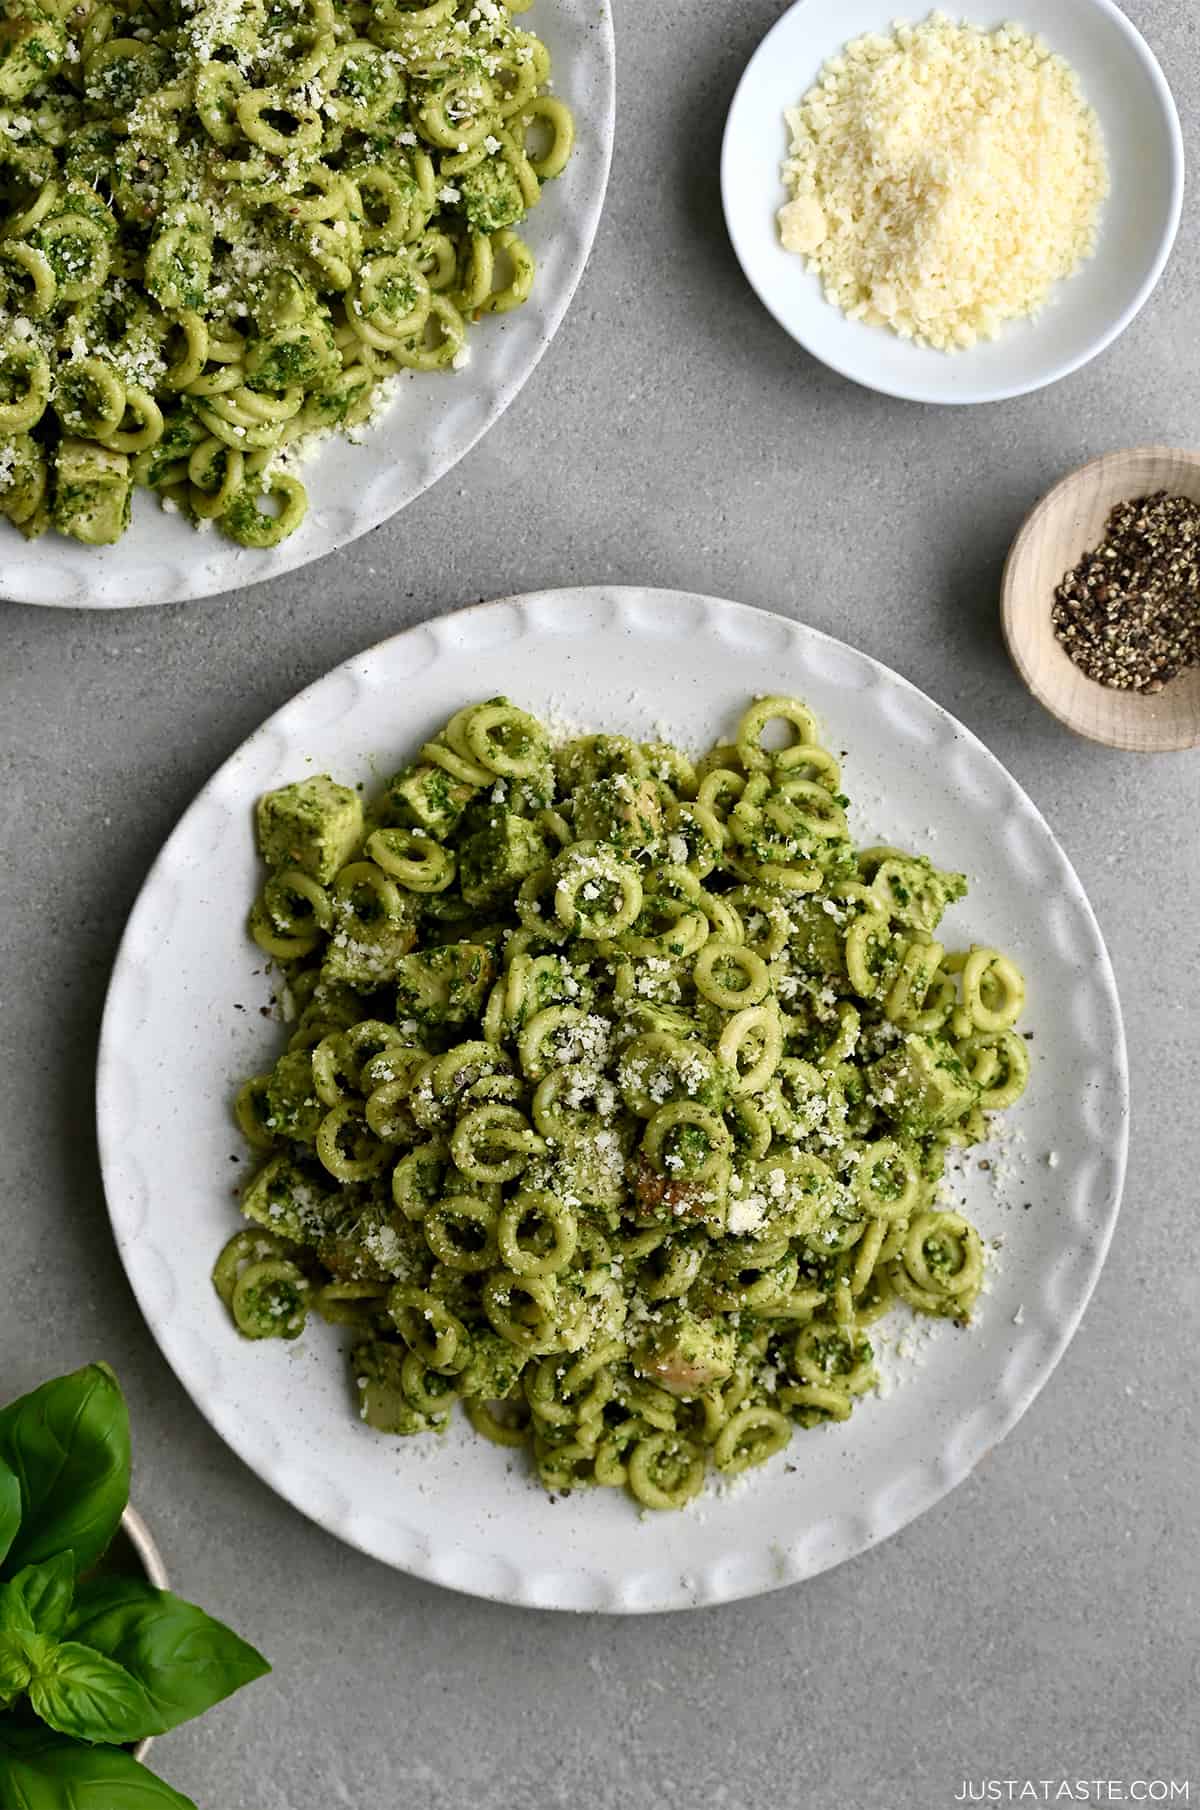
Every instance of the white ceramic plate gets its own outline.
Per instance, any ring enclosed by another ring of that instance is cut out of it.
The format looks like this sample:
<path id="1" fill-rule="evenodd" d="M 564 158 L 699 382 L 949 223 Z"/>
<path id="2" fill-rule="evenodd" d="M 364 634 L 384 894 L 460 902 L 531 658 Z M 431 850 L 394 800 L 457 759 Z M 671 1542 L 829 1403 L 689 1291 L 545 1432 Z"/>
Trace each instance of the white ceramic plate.
<path id="1" fill-rule="evenodd" d="M 721 177 L 726 223 L 744 273 L 770 312 L 806 350 L 844 376 L 887 394 L 920 402 L 958 404 L 992 401 L 1033 391 L 1066 376 L 1105 350 L 1133 320 L 1156 286 L 1174 243 L 1182 208 L 1185 157 L 1178 115 L 1163 73 L 1144 40 L 1111 0 L 954 0 L 942 10 L 987 30 L 1013 18 L 1072 63 L 1100 120 L 1108 150 L 1111 184 L 1096 256 L 1063 285 L 1036 320 L 1011 322 L 996 341 L 950 355 L 912 346 L 889 331 L 849 320 L 825 299 L 818 278 L 779 243 L 775 213 L 787 198 L 779 170 L 789 147 L 783 109 L 797 105 L 827 59 L 864 31 L 887 31 L 897 17 L 923 18 L 929 8 L 906 8 L 896 0 L 797 0 L 765 37 L 747 67 L 732 103 L 724 137 Z"/>
<path id="2" fill-rule="evenodd" d="M 274 550 L 245 550 L 213 529 L 199 534 L 181 515 L 168 513 L 145 491 L 135 493 L 132 527 L 113 548 L 88 548 L 51 532 L 31 544 L 0 520 L 0 596 L 12 601 L 77 608 L 113 609 L 193 600 L 253 585 L 325 556 L 371 530 L 416 499 L 465 455 L 514 399 L 533 371 L 564 317 L 592 248 L 608 178 L 614 130 L 614 42 L 610 0 L 538 0 L 527 21 L 551 49 L 554 93 L 572 107 L 577 127 L 576 149 L 563 177 L 545 186 L 541 202 L 523 230 L 538 263 L 530 301 L 512 314 L 488 317 L 470 330 L 471 362 L 459 373 L 413 373 L 378 427 L 358 430 L 359 443 L 333 438 L 301 473 L 309 494 L 309 513 L 298 531 Z"/>
<path id="3" fill-rule="evenodd" d="M 1078 881 L 1048 827 L 1011 777 L 972 735 L 903 679 L 826 635 L 738 605 L 674 592 L 596 589 L 547 593 L 485 605 L 420 626 L 349 661 L 285 706 L 217 773 L 169 839 L 134 909 L 116 966 L 103 1026 L 98 1085 L 100 1148 L 113 1227 L 130 1280 L 162 1350 L 199 1407 L 238 1454 L 285 1498 L 337 1535 L 391 1564 L 465 1591 L 530 1606 L 633 1612 L 723 1602 L 811 1576 L 887 1536 L 944 1495 L 1018 1419 L 1061 1356 L 1095 1283 L 1116 1217 L 1125 1158 L 1127 1090 L 1121 1017 L 1103 941 Z M 315 1324 L 295 1346 L 240 1341 L 208 1281 L 213 1259 L 237 1223 L 232 1153 L 243 1151 L 229 1111 L 234 1082 L 269 1065 L 282 1045 L 280 1027 L 259 1014 L 271 987 L 243 921 L 258 882 L 250 808 L 261 791 L 314 771 L 375 784 L 466 700 L 501 691 L 551 718 L 706 746 L 728 733 L 750 696 L 765 689 L 793 689 L 816 707 L 831 749 L 843 750 L 856 836 L 906 843 L 972 875 L 973 893 L 947 920 L 953 941 L 993 940 L 1013 953 L 1029 975 L 1032 1087 L 1012 1117 L 1022 1137 L 1008 1146 L 1009 1180 L 972 1168 L 965 1185 L 971 1213 L 1005 1249 L 973 1332 L 938 1327 L 923 1366 L 885 1399 L 866 1400 L 848 1424 L 800 1435 L 736 1497 L 717 1495 L 681 1516 L 640 1516 L 624 1494 L 599 1490 L 549 1502 L 518 1455 L 482 1442 L 462 1423 L 444 1439 L 388 1441 L 357 1421 L 337 1331 Z"/>

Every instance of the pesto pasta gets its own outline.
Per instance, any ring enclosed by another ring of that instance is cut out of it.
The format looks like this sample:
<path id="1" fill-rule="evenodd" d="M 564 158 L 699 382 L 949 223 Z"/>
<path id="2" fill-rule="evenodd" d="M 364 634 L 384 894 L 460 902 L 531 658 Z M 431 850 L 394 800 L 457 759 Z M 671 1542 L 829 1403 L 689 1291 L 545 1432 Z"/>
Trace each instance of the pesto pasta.
<path id="1" fill-rule="evenodd" d="M 88 544 L 110 544 L 124 533 L 138 484 L 202 527 L 214 520 L 241 545 L 270 548 L 295 530 L 307 510 L 295 452 L 318 435 L 362 425 L 382 409 L 400 373 L 457 370 L 468 361 L 468 323 L 521 306 L 534 283 L 534 259 L 516 229 L 572 153 L 571 111 L 547 90 L 551 59 L 543 42 L 514 21 L 529 0 L 18 0 L 6 0 L 0 25 L 0 512 L 31 538 L 51 526 Z"/>
<path id="2" fill-rule="evenodd" d="M 261 798 L 256 832 L 268 875 L 250 916 L 251 936 L 284 973 L 291 1028 L 287 1051 L 239 1090 L 236 1117 L 262 1162 L 242 1194 L 246 1220 L 219 1257 L 213 1281 L 246 1336 L 298 1337 L 311 1310 L 348 1327 L 359 1414 L 372 1429 L 403 1436 L 445 1429 L 456 1399 L 483 1437 L 528 1450 L 544 1487 L 623 1486 L 647 1509 L 681 1508 L 714 1470 L 731 1476 L 767 1460 L 801 1430 L 844 1419 L 877 1381 L 869 1328 L 894 1305 L 966 1324 L 983 1281 L 982 1240 L 941 1189 L 948 1152 L 987 1137 L 989 1116 L 1019 1099 L 1028 1078 L 1021 972 L 996 948 L 950 951 L 936 935 L 945 909 L 967 891 L 964 877 L 889 845 L 854 849 L 838 763 L 799 700 L 771 696 L 751 703 L 733 737 L 696 762 L 672 746 L 595 733 L 556 746 L 535 719 L 500 697 L 461 709 L 371 801 L 321 775 Z"/>

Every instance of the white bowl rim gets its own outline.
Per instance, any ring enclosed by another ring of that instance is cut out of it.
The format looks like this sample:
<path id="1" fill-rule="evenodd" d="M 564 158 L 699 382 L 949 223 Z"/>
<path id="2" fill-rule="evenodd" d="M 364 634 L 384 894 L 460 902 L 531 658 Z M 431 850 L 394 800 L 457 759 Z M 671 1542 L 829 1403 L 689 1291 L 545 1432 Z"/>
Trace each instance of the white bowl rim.
<path id="1" fill-rule="evenodd" d="M 747 282 L 779 326 L 815 360 L 849 381 L 874 392 L 902 400 L 938 406 L 959 407 L 1009 400 L 1052 386 L 1099 357 L 1128 329 L 1157 287 L 1175 246 L 1182 218 L 1186 173 L 1186 153 L 1178 108 L 1161 64 L 1144 36 L 1113 0 L 1083 0 L 1111 23 L 1143 67 L 1159 101 L 1171 149 L 1170 198 L 1167 221 L 1155 258 L 1133 299 L 1103 333 L 1090 339 L 1078 354 L 1063 360 L 1050 372 L 1025 381 L 950 394 L 932 393 L 927 387 L 869 378 L 850 361 L 818 351 L 789 324 L 771 297 L 757 281 L 743 255 L 731 197 L 730 161 L 731 129 L 738 108 L 752 90 L 756 67 L 767 58 L 773 40 L 784 32 L 792 18 L 808 1 L 794 0 L 760 42 L 743 71 L 731 101 L 722 138 L 720 180 L 723 213 L 730 242 Z"/>

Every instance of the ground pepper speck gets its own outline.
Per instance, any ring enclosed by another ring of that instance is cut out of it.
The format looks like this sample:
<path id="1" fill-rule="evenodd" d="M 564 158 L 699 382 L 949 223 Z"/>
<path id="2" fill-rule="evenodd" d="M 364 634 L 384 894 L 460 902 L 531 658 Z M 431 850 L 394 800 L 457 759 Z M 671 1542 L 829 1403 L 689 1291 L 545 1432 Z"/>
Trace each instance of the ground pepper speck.
<path id="1" fill-rule="evenodd" d="M 1052 618 L 1055 636 L 1073 661 L 1087 676 L 1108 687 L 1154 695 L 1186 668 L 1200 663 L 1200 503 L 1164 492 L 1118 504 L 1110 515 L 1103 541 L 1066 575 L 1056 590 Z"/>

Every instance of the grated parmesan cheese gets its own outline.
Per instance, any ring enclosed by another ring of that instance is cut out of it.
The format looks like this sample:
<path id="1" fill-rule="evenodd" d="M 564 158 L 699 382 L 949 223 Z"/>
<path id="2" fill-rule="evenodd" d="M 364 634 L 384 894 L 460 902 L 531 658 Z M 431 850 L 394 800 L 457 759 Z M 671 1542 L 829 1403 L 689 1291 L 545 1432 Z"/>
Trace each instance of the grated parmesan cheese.
<path id="1" fill-rule="evenodd" d="M 860 37 L 829 63 L 798 108 L 786 112 L 792 143 L 782 173 L 791 198 L 778 214 L 781 241 L 821 276 L 828 299 L 848 315 L 940 350 L 955 350 L 995 336 L 1005 321 L 1037 313 L 1055 286 L 1094 251 L 1099 211 L 1109 185 L 1100 127 L 1069 64 L 1016 25 L 986 32 L 937 12 L 919 25 L 897 24 L 890 34 Z"/>

